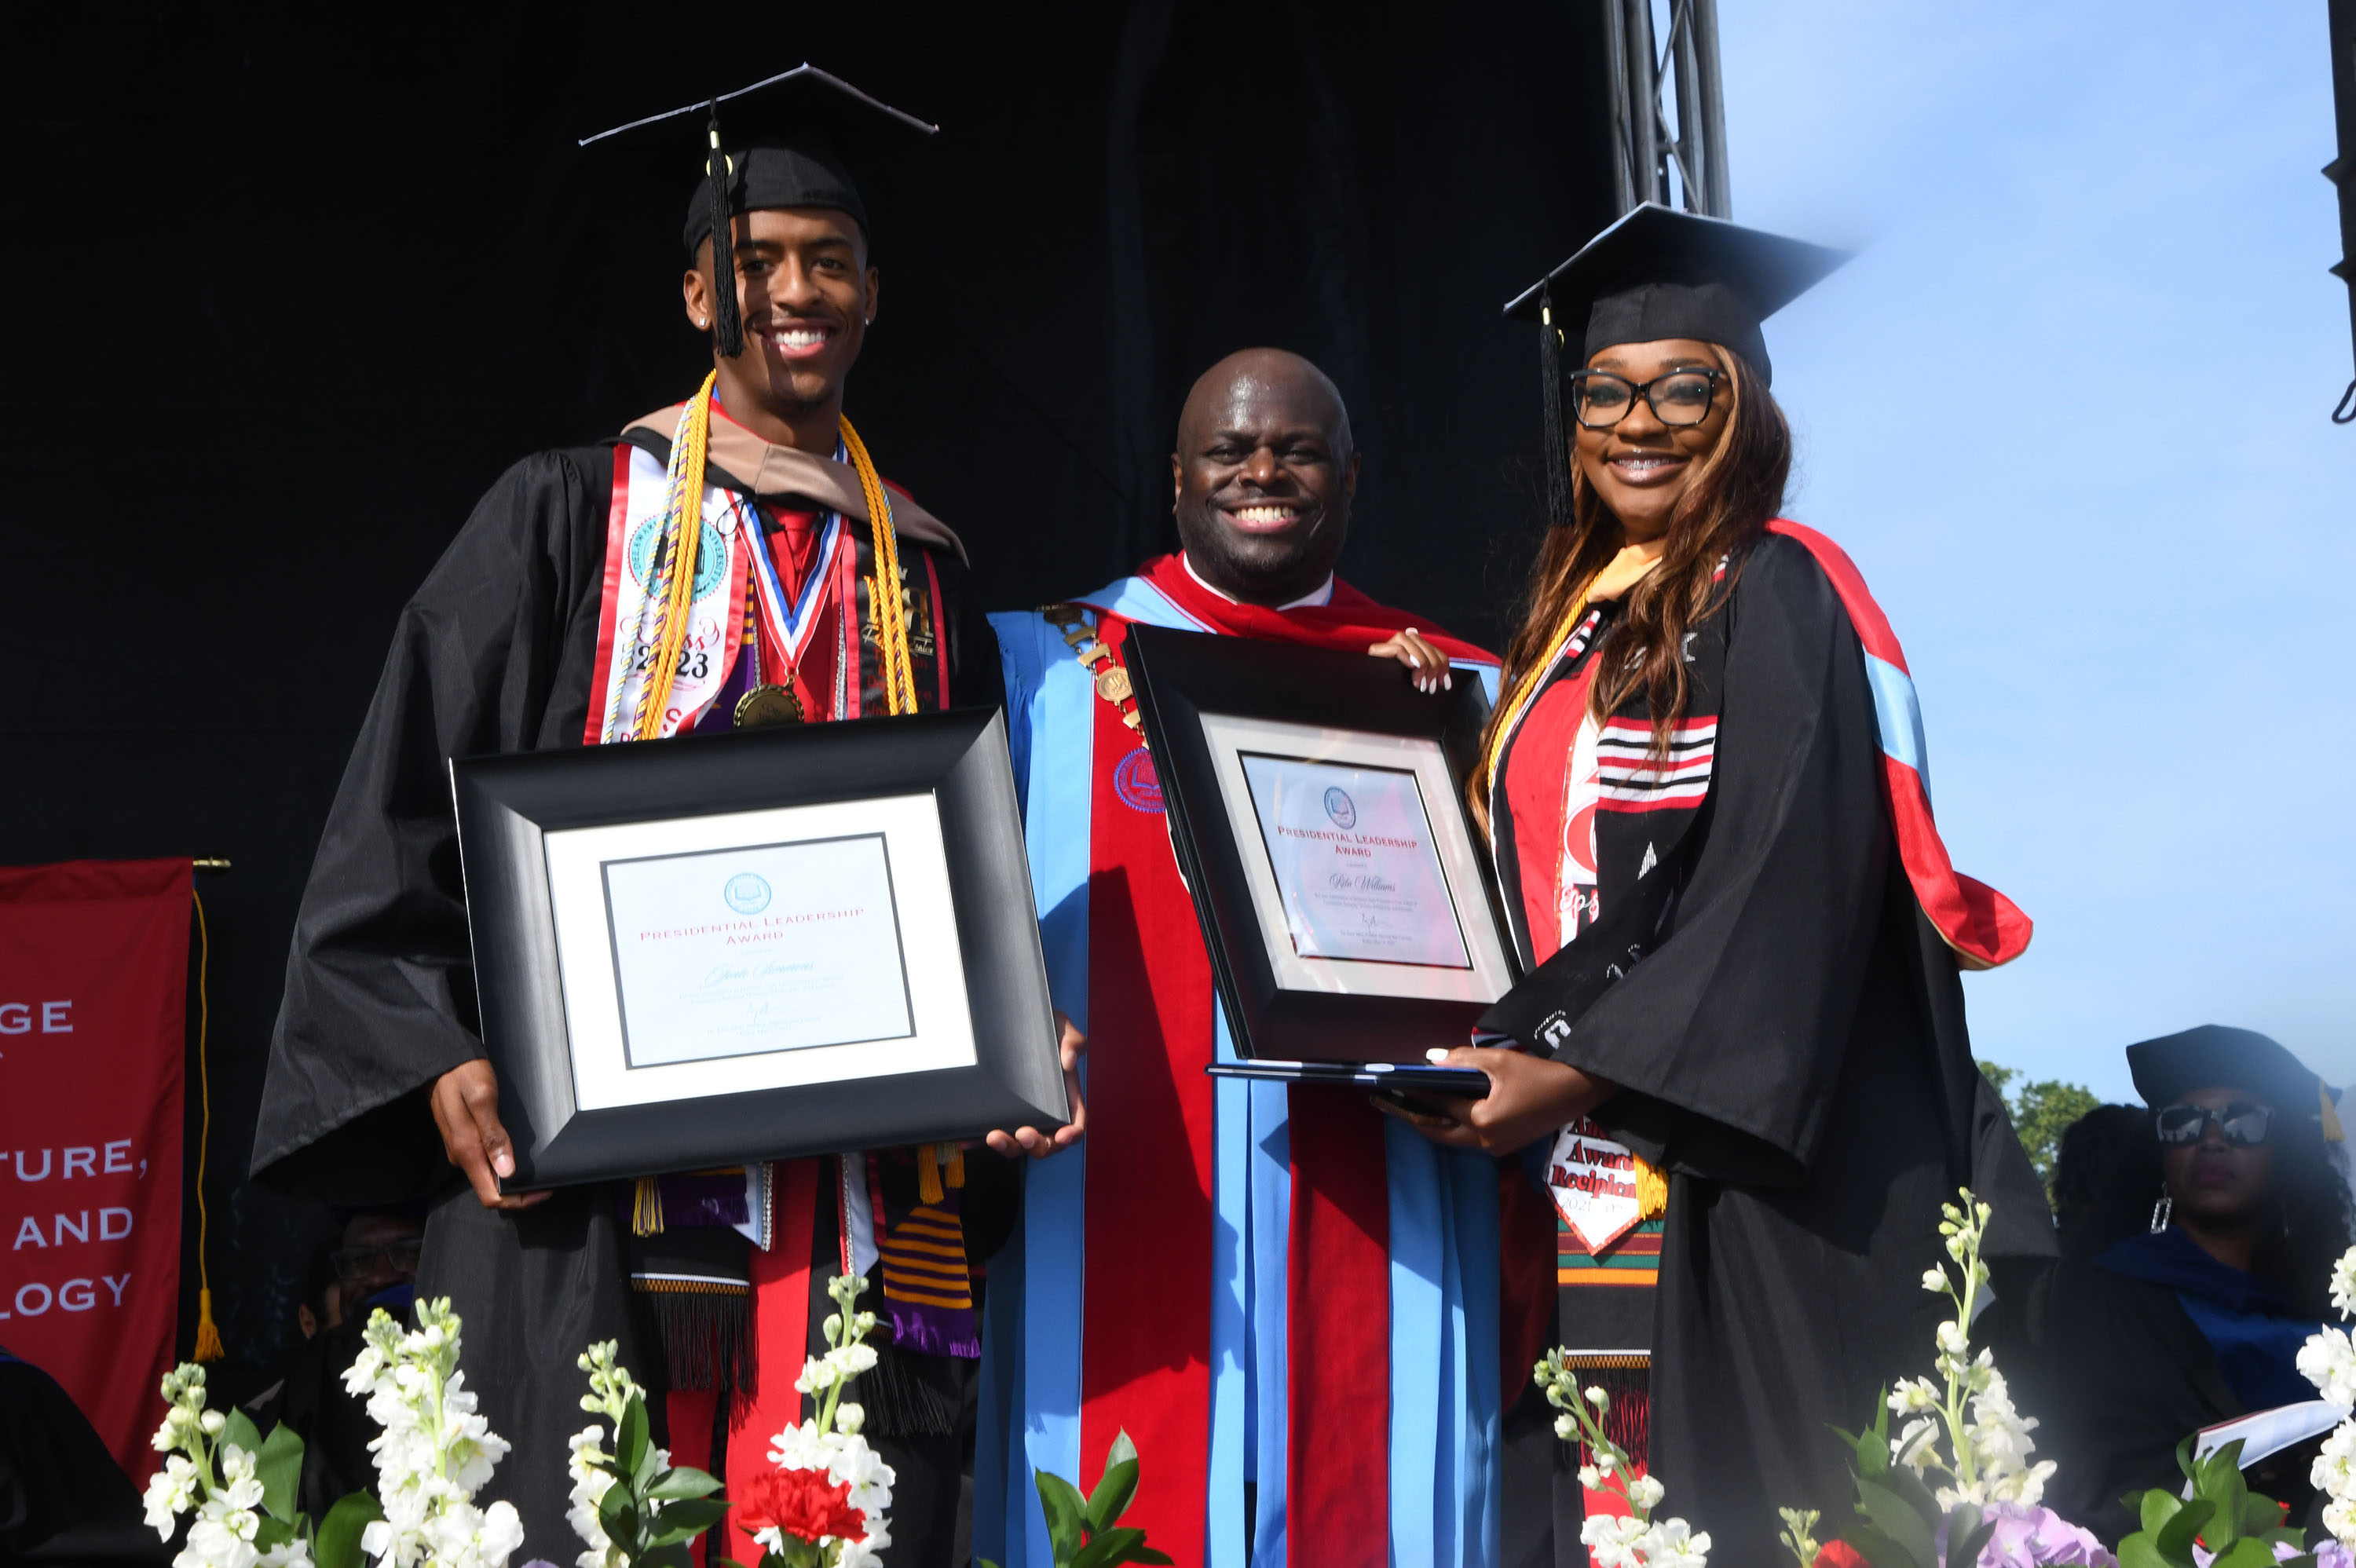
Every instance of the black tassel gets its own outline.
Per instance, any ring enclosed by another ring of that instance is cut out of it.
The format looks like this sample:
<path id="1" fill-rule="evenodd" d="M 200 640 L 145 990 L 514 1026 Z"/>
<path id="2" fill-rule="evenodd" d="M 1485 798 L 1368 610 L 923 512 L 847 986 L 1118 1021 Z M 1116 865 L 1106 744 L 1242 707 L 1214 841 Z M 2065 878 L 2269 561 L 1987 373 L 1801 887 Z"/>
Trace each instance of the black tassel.
<path id="1" fill-rule="evenodd" d="M 1545 468 L 1548 525 L 1554 528 L 1566 528 L 1572 522 L 1571 486 L 1567 429 L 1564 415 L 1560 367 L 1561 333 L 1552 320 L 1550 293 L 1542 290 L 1539 336 L 1544 417 Z"/>
<path id="2" fill-rule="evenodd" d="M 728 208 L 727 185 L 731 171 L 728 159 L 723 150 L 714 103 L 708 124 L 709 155 L 707 185 L 711 219 L 714 298 L 713 329 L 716 352 L 723 357 L 734 358 L 742 354 L 744 344 L 734 281 L 732 228 Z"/>

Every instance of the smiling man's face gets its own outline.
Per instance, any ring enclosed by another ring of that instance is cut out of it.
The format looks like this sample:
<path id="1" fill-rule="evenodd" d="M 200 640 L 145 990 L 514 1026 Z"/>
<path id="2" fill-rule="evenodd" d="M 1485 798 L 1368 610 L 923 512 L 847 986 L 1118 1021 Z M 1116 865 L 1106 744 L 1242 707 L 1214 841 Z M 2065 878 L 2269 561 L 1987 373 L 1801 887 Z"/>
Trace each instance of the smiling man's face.
<path id="1" fill-rule="evenodd" d="M 1309 361 L 1284 351 L 1257 348 L 1228 357 L 1198 379 L 1182 412 L 1173 465 L 1175 520 L 1187 559 L 1198 574 L 1217 590 L 1245 603 L 1279 606 L 1316 591 L 1332 572 L 1344 542 L 1358 467 L 1344 407 L 1331 381 Z"/>
<path id="2" fill-rule="evenodd" d="M 788 418 L 799 411 L 834 410 L 875 311 L 879 279 L 868 261 L 864 234 L 850 214 L 828 208 L 762 208 L 735 217 L 731 232 L 745 350 L 734 359 L 714 358 L 728 405 L 758 409 Z M 713 314 L 711 241 L 707 237 L 682 283 L 688 319 L 700 331 L 710 331 Z"/>

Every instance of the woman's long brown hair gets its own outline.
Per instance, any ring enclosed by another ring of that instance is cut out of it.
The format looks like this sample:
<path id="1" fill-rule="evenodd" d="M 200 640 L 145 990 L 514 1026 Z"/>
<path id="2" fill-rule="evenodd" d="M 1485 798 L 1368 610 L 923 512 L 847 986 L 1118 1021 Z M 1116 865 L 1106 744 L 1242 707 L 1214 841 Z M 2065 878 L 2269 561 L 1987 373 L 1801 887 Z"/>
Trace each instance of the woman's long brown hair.
<path id="1" fill-rule="evenodd" d="M 1755 371 L 1737 353 L 1712 345 L 1728 374 L 1730 417 L 1717 447 L 1702 460 L 1674 512 L 1657 566 L 1625 595 L 1624 612 L 1597 646 L 1588 710 L 1599 721 L 1640 693 L 1649 705 L 1654 754 L 1665 758 L 1689 697 L 1682 654 L 1686 634 L 1730 592 L 1746 548 L 1781 507 L 1793 453 L 1789 423 Z M 1505 660 L 1498 702 L 1483 737 L 1481 765 L 1469 781 L 1470 805 L 1484 829 L 1487 824 L 1488 763 L 1521 683 L 1550 652 L 1564 618 L 1625 543 L 1621 526 L 1588 481 L 1573 453 L 1570 461 L 1571 522 L 1549 531 L 1535 564 Z M 1730 562 L 1724 581 L 1715 576 L 1721 560 Z"/>

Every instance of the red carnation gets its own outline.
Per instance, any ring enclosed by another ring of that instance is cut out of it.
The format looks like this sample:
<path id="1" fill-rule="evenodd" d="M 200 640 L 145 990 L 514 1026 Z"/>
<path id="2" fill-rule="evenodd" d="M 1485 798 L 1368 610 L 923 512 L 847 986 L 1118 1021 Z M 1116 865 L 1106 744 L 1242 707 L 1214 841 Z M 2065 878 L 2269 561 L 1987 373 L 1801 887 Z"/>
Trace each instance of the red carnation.
<path id="1" fill-rule="evenodd" d="M 1854 1548 L 1843 1541 L 1837 1540 L 1823 1545 L 1815 1560 L 1814 1568 L 1869 1568 L 1867 1559 Z"/>
<path id="2" fill-rule="evenodd" d="M 867 1527 L 863 1513 L 851 1503 L 850 1485 L 830 1480 L 823 1470 L 793 1469 L 763 1472 L 751 1485 L 749 1497 L 739 1499 L 737 1509 L 740 1527 L 749 1535 L 770 1528 L 814 1543 L 827 1537 L 851 1541 L 864 1541 Z"/>

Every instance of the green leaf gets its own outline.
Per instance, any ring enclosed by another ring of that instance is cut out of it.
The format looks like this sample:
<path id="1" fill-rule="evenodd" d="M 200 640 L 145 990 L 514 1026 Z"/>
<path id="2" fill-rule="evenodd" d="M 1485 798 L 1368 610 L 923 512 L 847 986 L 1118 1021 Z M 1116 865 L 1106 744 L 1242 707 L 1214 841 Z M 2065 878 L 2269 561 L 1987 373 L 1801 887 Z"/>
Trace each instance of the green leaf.
<path id="1" fill-rule="evenodd" d="M 726 1516 L 730 1505 L 724 1500 L 681 1499 L 664 1504 L 657 1517 L 657 1545 L 667 1540 L 687 1540 L 711 1528 Z"/>
<path id="2" fill-rule="evenodd" d="M 1916 1568 L 1934 1568 L 1938 1558 L 1932 1527 L 1906 1497 L 1880 1480 L 1861 1477 L 1857 1484 L 1861 1504 L 1874 1526 L 1902 1552 Z"/>
<path id="3" fill-rule="evenodd" d="M 255 1547 L 265 1552 L 273 1548 L 284 1545 L 295 1539 L 295 1531 L 292 1524 L 275 1518 L 264 1517 L 258 1520 L 252 1542 Z"/>
<path id="4" fill-rule="evenodd" d="M 2192 1456 L 2196 1435 L 2189 1435 L 2179 1443 L 2175 1453 L 2175 1458 L 2180 1471 L 2188 1480 L 2197 1482 L 2199 1472 Z"/>
<path id="5" fill-rule="evenodd" d="M 1044 1472 L 1036 1472 L 1035 1480 L 1056 1562 L 1066 1564 L 1082 1547 L 1085 1505 L 1076 1488 L 1059 1477 Z"/>
<path id="6" fill-rule="evenodd" d="M 693 1568 L 691 1556 L 685 1544 L 666 1543 L 651 1546 L 633 1557 L 633 1568 Z"/>
<path id="7" fill-rule="evenodd" d="M 2254 1538 L 2244 1537 L 2219 1552 L 2212 1560 L 2211 1568 L 2276 1568 L 2276 1559 L 2270 1544 Z"/>
<path id="8" fill-rule="evenodd" d="M 1841 1531 L 1840 1539 L 1858 1551 L 1875 1568 L 1928 1568 L 1925 1564 L 1917 1563 L 1888 1535 L 1868 1524 L 1854 1524 Z"/>
<path id="9" fill-rule="evenodd" d="M 1108 1568 L 1129 1562 L 1130 1550 L 1143 1543 L 1144 1531 L 1132 1527 L 1117 1527 L 1098 1534 L 1072 1559 L 1070 1568 Z"/>
<path id="10" fill-rule="evenodd" d="M 2205 1499 L 2196 1499 L 2180 1505 L 2153 1534 L 2155 1547 L 2162 1557 L 2171 1563 L 2190 1563 L 2192 1542 L 2215 1511 L 2214 1504 Z"/>
<path id="11" fill-rule="evenodd" d="M 2238 1467 L 2243 1442 L 2236 1440 L 2224 1445 L 2204 1459 L 2197 1461 L 2196 1496 L 2215 1505 L 2208 1545 L 2221 1553 L 2240 1538 L 2247 1489 Z"/>
<path id="12" fill-rule="evenodd" d="M 315 1535 L 312 1558 L 318 1568 L 361 1568 L 363 1558 L 360 1542 L 365 1527 L 383 1517 L 377 1498 L 366 1492 L 353 1492 L 337 1500 L 318 1523 Z"/>
<path id="13" fill-rule="evenodd" d="M 2163 1488 L 2155 1488 L 2145 1492 L 2139 1499 L 2126 1499 L 2132 1510 L 2137 1513 L 2143 1531 L 2157 1534 L 2184 1506 L 2182 1499 Z"/>
<path id="14" fill-rule="evenodd" d="M 1105 1532 L 1114 1526 L 1130 1504 L 1138 1485 L 1139 1460 L 1132 1456 L 1109 1466 L 1086 1506 L 1086 1518 L 1091 1532 Z"/>
<path id="15" fill-rule="evenodd" d="M 1904 1465 L 1893 1465 L 1886 1476 L 1879 1478 L 1881 1484 L 1890 1488 L 1934 1531 L 1942 1514 L 1932 1489 L 1912 1467 Z"/>
<path id="16" fill-rule="evenodd" d="M 1141 1546 L 1131 1552 L 1128 1561 L 1134 1563 L 1151 1565 L 1155 1568 L 1173 1568 L 1173 1561 L 1170 1556 L 1157 1550 Z"/>
<path id="17" fill-rule="evenodd" d="M 1890 1452 L 1885 1432 L 1878 1428 L 1860 1435 L 1857 1444 L 1858 1472 L 1861 1477 L 1872 1478 L 1886 1476 L 1890 1468 Z"/>
<path id="18" fill-rule="evenodd" d="M 1138 1449 L 1124 1429 L 1117 1429 L 1117 1435 L 1108 1452 L 1106 1466 L 1108 1472 L 1115 1466 L 1127 1461 L 1136 1461 L 1139 1457 Z"/>
<path id="19" fill-rule="evenodd" d="M 674 1499 L 701 1499 L 719 1489 L 722 1482 L 701 1469 L 680 1467 L 661 1471 L 642 1495 L 650 1499 L 667 1501 Z"/>
<path id="20" fill-rule="evenodd" d="M 241 1409 L 229 1412 L 220 1439 L 222 1444 L 232 1444 L 251 1454 L 258 1454 L 262 1445 L 260 1433 L 249 1416 Z"/>
<path id="21" fill-rule="evenodd" d="M 648 1421 L 643 1401 L 635 1397 L 626 1408 L 616 1425 L 615 1454 L 615 1470 L 620 1477 L 636 1477 L 640 1467 L 648 1458 L 650 1447 Z"/>
<path id="22" fill-rule="evenodd" d="M 599 1499 L 596 1509 L 602 1525 L 609 1538 L 627 1550 L 637 1543 L 638 1536 L 638 1515 L 630 1487 L 624 1480 L 616 1479 L 610 1483 Z"/>
<path id="23" fill-rule="evenodd" d="M 2116 1556 L 2121 1568 L 2181 1568 L 2191 1561 L 2187 1557 L 2181 1565 L 2162 1555 L 2150 1533 L 2138 1532 L 2125 1537 L 2119 1544 Z"/>
<path id="24" fill-rule="evenodd" d="M 257 1454 L 256 1475 L 263 1488 L 262 1508 L 273 1518 L 291 1524 L 299 1517 L 298 1489 L 305 1447 L 301 1436 L 283 1424 L 274 1427 Z"/>
<path id="25" fill-rule="evenodd" d="M 1945 1560 L 1946 1568 L 1972 1568 L 1978 1561 L 1982 1550 L 1995 1531 L 1997 1521 L 1994 1517 L 1985 1517 L 1977 1507 L 1964 1503 L 1947 1514 L 1948 1543 Z"/>

